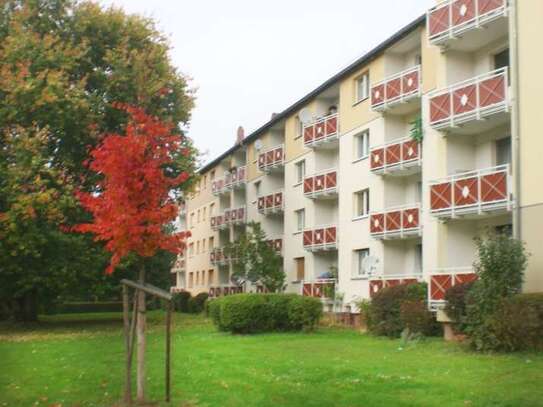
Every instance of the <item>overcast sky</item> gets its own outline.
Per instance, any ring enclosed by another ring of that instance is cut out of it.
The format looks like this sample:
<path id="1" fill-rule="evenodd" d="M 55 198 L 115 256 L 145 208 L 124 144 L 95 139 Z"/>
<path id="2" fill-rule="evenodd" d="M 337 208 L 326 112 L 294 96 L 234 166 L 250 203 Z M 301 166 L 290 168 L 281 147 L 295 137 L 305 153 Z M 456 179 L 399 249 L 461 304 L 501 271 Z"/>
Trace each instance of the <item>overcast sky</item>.
<path id="1" fill-rule="evenodd" d="M 230 0 L 100 0 L 101 4 L 121 6 L 128 12 L 142 14 L 155 19 L 160 30 L 169 36 L 172 47 L 172 62 L 179 70 L 192 78 L 191 85 L 197 89 L 197 101 L 192 116 L 189 133 L 202 153 L 204 161 L 209 161 L 233 145 L 237 127 L 242 124 L 248 134 L 269 120 L 273 112 L 280 112 L 346 66 L 422 14 L 433 4 L 435 0 Z"/>

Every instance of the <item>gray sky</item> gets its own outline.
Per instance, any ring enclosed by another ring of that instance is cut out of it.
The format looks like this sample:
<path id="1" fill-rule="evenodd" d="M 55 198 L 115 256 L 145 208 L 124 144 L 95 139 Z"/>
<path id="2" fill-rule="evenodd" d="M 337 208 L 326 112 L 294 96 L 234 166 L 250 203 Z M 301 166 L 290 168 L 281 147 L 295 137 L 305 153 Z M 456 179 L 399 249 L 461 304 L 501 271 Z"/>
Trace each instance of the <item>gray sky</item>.
<path id="1" fill-rule="evenodd" d="M 273 112 L 280 112 L 346 66 L 426 11 L 436 0 L 276 0 L 272 1 L 244 0 L 195 0 L 100 0 L 101 4 L 122 6 L 129 13 L 137 13 L 152 17 L 156 20 L 160 29 L 170 37 L 173 63 L 184 73 L 192 78 L 192 86 L 197 88 L 197 99 L 190 126 L 189 133 L 204 156 L 204 161 L 209 161 L 233 145 L 237 126 L 244 125 L 246 135 L 268 121 Z"/>

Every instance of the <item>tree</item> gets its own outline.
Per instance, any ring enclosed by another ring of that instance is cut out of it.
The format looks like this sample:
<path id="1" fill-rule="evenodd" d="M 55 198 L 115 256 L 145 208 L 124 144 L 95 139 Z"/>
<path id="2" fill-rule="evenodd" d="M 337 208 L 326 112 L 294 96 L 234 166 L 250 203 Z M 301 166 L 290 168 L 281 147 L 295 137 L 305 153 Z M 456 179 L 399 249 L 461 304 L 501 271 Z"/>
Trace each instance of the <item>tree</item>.
<path id="1" fill-rule="evenodd" d="M 104 277 L 102 272 L 108 257 L 101 242 L 95 242 L 87 236 L 59 229 L 59 221 L 71 225 L 82 222 L 88 218 L 67 191 L 77 189 L 92 191 L 98 177 L 83 164 L 88 152 L 100 142 L 103 134 L 121 131 L 127 124 L 126 112 L 114 108 L 113 101 L 137 105 L 150 114 L 175 124 L 180 131 L 189 120 L 194 96 L 187 79 L 171 63 L 168 54 L 170 48 L 165 36 L 158 32 L 152 20 L 133 15 L 126 15 L 121 9 L 103 9 L 92 2 L 68 0 L 3 0 L 0 10 L 0 162 L 24 148 L 35 155 L 37 146 L 15 144 L 14 130 L 29 139 L 40 133 L 39 157 L 42 172 L 49 171 L 47 178 L 40 178 L 49 194 L 55 197 L 48 206 L 57 213 L 53 219 L 37 209 L 35 222 L 29 217 L 23 218 L 17 203 L 29 204 L 37 195 L 36 191 L 11 187 L 20 175 L 28 172 L 29 161 L 12 161 L 9 168 L 0 163 L 0 215 L 4 220 L 0 226 L 4 238 L 0 240 L 0 300 L 10 304 L 27 304 L 25 313 L 18 315 L 24 319 L 36 319 L 38 303 L 45 304 L 78 292 L 85 294 L 100 287 L 92 296 L 110 295 L 119 276 Z M 193 173 L 196 165 L 196 152 L 188 138 L 184 138 L 182 148 L 189 152 L 185 158 L 172 164 L 171 171 Z M 155 256 L 161 269 L 155 269 L 148 277 L 155 279 L 171 267 L 174 258 L 162 249 Z M 131 274 L 136 267 L 129 255 L 120 266 Z M 38 171 L 34 160 L 32 171 Z"/>
<path id="2" fill-rule="evenodd" d="M 273 247 L 267 239 L 266 236 L 259 223 L 252 222 L 247 225 L 247 231 L 241 235 L 237 241 L 229 244 L 225 247 L 225 254 L 231 258 L 235 259 L 233 276 L 254 282 L 259 282 L 270 292 L 275 292 L 282 291 L 285 283 L 285 274 L 282 268 L 282 259 L 280 255 Z"/>
<path id="3" fill-rule="evenodd" d="M 121 260 L 131 254 L 143 259 L 153 257 L 160 249 L 176 254 L 182 253 L 185 247 L 185 240 L 189 232 L 168 233 L 166 229 L 177 217 L 178 209 L 176 198 L 182 193 L 190 176 L 187 172 L 176 173 L 179 162 L 188 157 L 190 152 L 183 148 L 183 136 L 173 131 L 173 126 L 147 114 L 139 108 L 118 104 L 119 109 L 127 112 L 130 118 L 124 135 L 114 134 L 106 135 L 98 146 L 90 152 L 89 169 L 101 176 L 94 191 L 76 193 L 81 205 L 93 215 L 93 221 L 74 226 L 74 230 L 84 233 L 92 233 L 97 241 L 105 242 L 105 249 L 112 254 L 106 273 L 111 274 L 119 264 Z M 137 390 L 138 400 L 143 401 L 145 396 L 145 293 L 140 291 L 138 297 L 138 318 L 137 327 L 138 349 Z M 145 283 L 145 265 L 142 260 L 139 278 L 140 283 Z"/>

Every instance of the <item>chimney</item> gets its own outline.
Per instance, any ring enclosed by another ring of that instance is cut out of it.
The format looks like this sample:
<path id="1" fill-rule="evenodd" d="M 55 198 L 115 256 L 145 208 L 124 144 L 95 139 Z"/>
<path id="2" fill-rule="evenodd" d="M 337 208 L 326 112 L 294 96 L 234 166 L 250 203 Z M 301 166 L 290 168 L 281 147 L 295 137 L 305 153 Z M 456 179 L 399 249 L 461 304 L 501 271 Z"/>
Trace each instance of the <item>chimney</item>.
<path id="1" fill-rule="evenodd" d="M 272 120 L 279 114 L 275 112 L 271 114 L 271 120 Z"/>
<path id="2" fill-rule="evenodd" d="M 237 130 L 236 144 L 241 144 L 243 141 L 245 136 L 244 133 L 244 128 L 241 126 L 239 126 Z"/>

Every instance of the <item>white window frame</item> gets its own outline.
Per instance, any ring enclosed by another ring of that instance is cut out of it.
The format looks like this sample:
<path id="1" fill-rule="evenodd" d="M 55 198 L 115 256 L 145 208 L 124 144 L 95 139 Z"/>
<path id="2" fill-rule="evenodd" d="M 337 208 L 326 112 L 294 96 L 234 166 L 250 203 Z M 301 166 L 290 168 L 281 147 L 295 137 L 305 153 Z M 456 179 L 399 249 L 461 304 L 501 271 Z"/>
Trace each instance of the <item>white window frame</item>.
<path id="1" fill-rule="evenodd" d="M 305 228 L 305 207 L 301 209 L 295 211 L 296 221 L 296 232 L 294 233 L 302 233 Z"/>
<path id="2" fill-rule="evenodd" d="M 369 98 L 370 94 L 370 84 L 369 71 L 367 71 L 360 75 L 355 79 L 355 104 L 356 104 L 365 100 Z M 362 96 L 360 93 L 360 83 L 363 82 L 363 88 L 364 90 Z"/>
<path id="3" fill-rule="evenodd" d="M 358 219 L 365 218 L 369 216 L 370 208 L 370 192 L 369 188 L 365 188 L 354 193 L 354 220 Z M 360 196 L 362 196 L 362 210 L 360 210 Z"/>
<path id="4" fill-rule="evenodd" d="M 296 180 L 295 185 L 299 185 L 303 183 L 306 173 L 306 160 L 304 159 L 295 163 L 296 171 Z"/>
<path id="5" fill-rule="evenodd" d="M 370 129 L 366 129 L 354 135 L 354 142 L 355 146 L 354 151 L 354 162 L 369 158 L 370 148 Z M 362 150 L 362 155 L 359 155 L 360 145 L 361 143 L 363 146 Z"/>
<path id="6" fill-rule="evenodd" d="M 354 250 L 355 258 L 354 265 L 351 278 L 356 279 L 364 279 L 369 277 L 367 273 L 363 272 L 362 267 L 362 260 L 370 255 L 370 248 L 363 248 Z"/>

